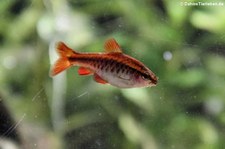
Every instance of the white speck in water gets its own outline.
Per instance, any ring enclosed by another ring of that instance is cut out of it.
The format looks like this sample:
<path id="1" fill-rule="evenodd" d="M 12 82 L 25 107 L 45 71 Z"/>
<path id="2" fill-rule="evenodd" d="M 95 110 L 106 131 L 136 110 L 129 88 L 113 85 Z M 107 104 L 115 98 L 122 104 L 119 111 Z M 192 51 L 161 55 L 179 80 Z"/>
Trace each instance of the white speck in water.
<path id="1" fill-rule="evenodd" d="M 171 52 L 169 51 L 165 51 L 163 54 L 163 58 L 167 61 L 171 60 L 173 56 Z"/>
<path id="2" fill-rule="evenodd" d="M 2 63 L 4 67 L 8 69 L 12 69 L 16 67 L 16 60 L 14 56 L 7 56 L 3 59 Z"/>

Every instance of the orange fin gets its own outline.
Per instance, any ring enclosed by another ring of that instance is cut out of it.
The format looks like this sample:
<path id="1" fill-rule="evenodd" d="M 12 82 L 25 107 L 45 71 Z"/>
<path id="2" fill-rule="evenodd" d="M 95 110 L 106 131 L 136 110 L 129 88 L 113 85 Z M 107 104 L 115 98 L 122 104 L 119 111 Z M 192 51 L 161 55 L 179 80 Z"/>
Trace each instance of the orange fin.
<path id="1" fill-rule="evenodd" d="M 89 75 L 93 73 L 90 69 L 84 67 L 80 67 L 78 70 L 78 74 L 81 75 Z"/>
<path id="2" fill-rule="evenodd" d="M 51 72 L 50 76 L 54 76 L 63 71 L 71 66 L 70 62 L 68 60 L 66 57 L 62 57 L 58 59 L 54 65 Z"/>
<path id="3" fill-rule="evenodd" d="M 102 79 L 99 75 L 95 73 L 94 76 L 94 80 L 98 83 L 105 84 L 109 83 L 108 82 Z"/>
<path id="4" fill-rule="evenodd" d="M 116 41 L 116 40 L 112 38 L 112 39 L 107 40 L 105 43 L 104 47 L 105 51 L 110 53 L 111 52 L 118 53 L 122 53 L 122 51 L 119 45 Z"/>
<path id="5" fill-rule="evenodd" d="M 50 71 L 50 76 L 54 76 L 63 71 L 71 66 L 71 64 L 68 58 L 71 57 L 71 56 L 76 54 L 76 52 L 75 52 L 64 44 L 63 42 L 58 42 L 56 45 L 56 50 L 59 55 L 59 58 L 55 63 L 52 68 L 51 73 Z"/>
<path id="6" fill-rule="evenodd" d="M 76 54 L 76 52 L 71 49 L 70 48 L 66 46 L 66 44 L 62 42 L 58 42 L 56 45 L 56 49 L 60 57 L 70 57 L 74 54 Z"/>

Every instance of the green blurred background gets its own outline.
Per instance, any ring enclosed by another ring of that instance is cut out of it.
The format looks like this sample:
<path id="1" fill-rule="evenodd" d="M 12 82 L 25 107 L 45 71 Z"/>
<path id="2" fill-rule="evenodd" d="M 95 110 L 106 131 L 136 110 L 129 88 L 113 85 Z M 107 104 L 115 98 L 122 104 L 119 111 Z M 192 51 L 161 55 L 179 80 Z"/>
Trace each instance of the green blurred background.
<path id="1" fill-rule="evenodd" d="M 182 149 L 220 149 L 225 148 L 225 8 L 225 2 L 221 0 L 204 0 L 204 2 L 221 2 L 224 6 L 184 6 L 184 2 L 199 2 L 194 0 L 67 0 L 1 0 L 0 5 L 0 89 L 1 100 L 9 110 L 15 122 L 8 131 L 1 135 L 0 140 L 9 137 L 12 130 L 17 129 L 22 143 L 21 148 L 54 149 Z M 55 42 L 62 40 L 72 48 L 82 52 L 102 52 L 105 40 L 109 38 L 115 38 L 121 46 L 125 53 L 138 59 L 148 66 L 159 78 L 157 87 L 136 89 L 122 89 L 95 83 L 91 76 L 84 77 L 77 74 L 77 68 L 74 67 L 54 78 L 49 77 L 49 70 L 52 64 L 57 58 L 54 48 Z M 1 119 L 0 124 L 7 123 Z"/>

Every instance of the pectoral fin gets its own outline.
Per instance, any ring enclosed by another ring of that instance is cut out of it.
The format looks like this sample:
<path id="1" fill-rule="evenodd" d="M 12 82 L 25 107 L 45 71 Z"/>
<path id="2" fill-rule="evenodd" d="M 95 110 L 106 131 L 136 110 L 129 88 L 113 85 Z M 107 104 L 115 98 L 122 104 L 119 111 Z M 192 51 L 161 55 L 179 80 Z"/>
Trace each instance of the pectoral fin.
<path id="1" fill-rule="evenodd" d="M 98 83 L 105 84 L 109 83 L 103 79 L 97 74 L 95 72 L 94 76 L 94 80 Z"/>

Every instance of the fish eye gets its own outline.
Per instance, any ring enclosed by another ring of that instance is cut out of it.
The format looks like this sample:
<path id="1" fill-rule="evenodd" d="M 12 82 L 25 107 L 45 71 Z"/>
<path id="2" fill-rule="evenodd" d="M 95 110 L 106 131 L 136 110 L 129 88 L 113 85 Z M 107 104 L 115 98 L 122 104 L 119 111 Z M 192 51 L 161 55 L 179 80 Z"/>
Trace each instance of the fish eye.
<path id="1" fill-rule="evenodd" d="M 145 74 L 141 76 L 143 78 L 141 79 L 148 80 L 149 80 L 149 76 Z"/>

